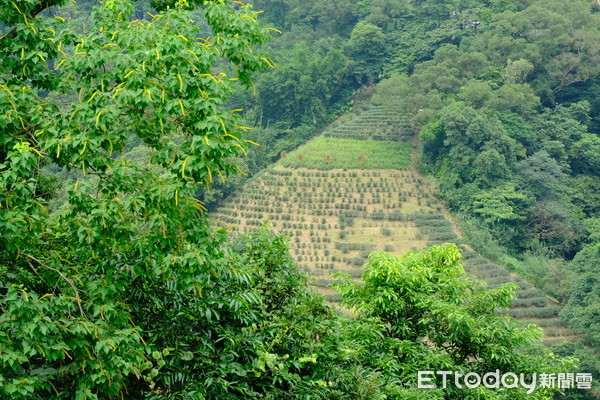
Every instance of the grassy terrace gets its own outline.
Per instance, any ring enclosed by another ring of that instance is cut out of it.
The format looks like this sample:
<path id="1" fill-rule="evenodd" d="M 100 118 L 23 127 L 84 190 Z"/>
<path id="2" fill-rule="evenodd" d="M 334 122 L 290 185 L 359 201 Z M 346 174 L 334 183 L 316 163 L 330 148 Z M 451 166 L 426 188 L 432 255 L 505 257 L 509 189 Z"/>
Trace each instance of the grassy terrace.
<path id="1" fill-rule="evenodd" d="M 403 169 L 408 167 L 410 160 L 411 144 L 407 142 L 359 140 L 322 137 L 316 138 L 288 155 L 281 162 L 282 166 L 296 168 L 308 167 L 318 169 Z"/>

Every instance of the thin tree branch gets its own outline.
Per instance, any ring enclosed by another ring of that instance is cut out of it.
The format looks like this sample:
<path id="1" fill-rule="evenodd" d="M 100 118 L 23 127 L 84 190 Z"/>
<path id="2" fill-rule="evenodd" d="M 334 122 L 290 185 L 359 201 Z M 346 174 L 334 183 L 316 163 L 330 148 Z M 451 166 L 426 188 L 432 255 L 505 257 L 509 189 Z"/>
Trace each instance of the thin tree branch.
<path id="1" fill-rule="evenodd" d="M 30 254 L 21 253 L 26 257 L 34 261 L 43 267 L 52 271 L 56 273 L 71 287 L 74 292 L 75 298 L 81 314 L 83 318 L 88 319 L 82 307 L 81 303 L 82 301 L 79 295 L 79 291 L 75 286 L 62 272 L 55 268 L 51 267 Z M 39 275 L 29 260 L 27 261 L 30 267 Z"/>
<path id="2" fill-rule="evenodd" d="M 37 4 L 27 15 L 28 16 L 33 19 L 40 13 L 46 9 L 56 5 L 61 1 L 59 0 L 45 0 Z M 17 28 L 13 28 L 9 33 L 0 37 L 0 41 L 8 40 L 16 38 L 18 34 Z"/>

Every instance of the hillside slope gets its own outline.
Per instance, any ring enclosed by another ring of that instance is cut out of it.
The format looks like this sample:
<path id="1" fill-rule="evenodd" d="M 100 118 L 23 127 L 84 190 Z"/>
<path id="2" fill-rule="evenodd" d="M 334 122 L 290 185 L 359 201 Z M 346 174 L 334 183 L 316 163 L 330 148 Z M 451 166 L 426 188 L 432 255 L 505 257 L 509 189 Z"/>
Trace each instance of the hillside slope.
<path id="1" fill-rule="evenodd" d="M 298 264 L 310 274 L 317 289 L 330 301 L 339 302 L 339 296 L 330 286 L 333 282 L 331 274 L 338 271 L 345 272 L 357 279 L 363 274 L 363 266 L 371 252 L 384 251 L 397 254 L 441 243 L 453 242 L 462 247 L 466 271 L 469 275 L 486 281 L 491 288 L 511 281 L 519 287 L 509 313 L 524 322 L 533 323 L 543 328 L 545 342 L 550 343 L 575 338 L 558 315 L 561 308 L 524 280 L 478 254 L 462 243 L 458 229 L 447 217 L 448 213 L 432 193 L 426 178 L 411 167 L 411 160 L 416 154 L 416 144 L 408 142 L 410 135 L 404 119 L 376 107 L 370 107 L 363 111 L 332 125 L 316 138 L 289 154 L 284 154 L 280 161 L 257 176 L 239 192 L 222 203 L 212 216 L 226 226 L 232 226 L 233 233 L 246 233 L 268 221 L 273 230 L 290 236 L 291 251 Z"/>

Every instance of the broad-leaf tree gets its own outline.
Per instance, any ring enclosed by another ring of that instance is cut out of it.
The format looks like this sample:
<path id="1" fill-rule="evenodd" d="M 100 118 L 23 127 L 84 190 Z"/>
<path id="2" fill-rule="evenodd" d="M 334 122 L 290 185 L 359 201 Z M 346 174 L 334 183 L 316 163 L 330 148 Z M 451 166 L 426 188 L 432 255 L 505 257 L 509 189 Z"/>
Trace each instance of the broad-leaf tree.
<path id="1" fill-rule="evenodd" d="M 533 325 L 521 326 L 511 318 L 499 312 L 508 308 L 515 289 L 514 285 L 508 284 L 489 290 L 479 281 L 466 278 L 459 249 L 454 243 L 430 248 L 424 251 L 405 253 L 401 258 L 385 253 L 372 253 L 363 275 L 364 284 L 355 283 L 346 275 L 344 283 L 338 286 L 344 303 L 359 316 L 379 319 L 384 325 L 384 339 L 401 364 L 390 362 L 389 366 L 404 384 L 403 399 L 424 399 L 428 391 L 416 388 L 418 371 L 432 371 L 475 372 L 482 375 L 490 371 L 522 373 L 526 376 L 543 371 L 559 371 L 573 367 L 570 359 L 560 360 L 550 354 L 535 354 L 530 351 L 532 342 L 540 338 L 540 330 Z M 431 398 L 469 399 L 478 397 L 493 399 L 551 399 L 551 391 L 540 388 L 528 395 L 525 388 L 489 389 L 482 386 L 475 389 L 461 388 L 451 383 L 442 393 L 430 392 Z M 438 389 L 443 385 L 438 379 Z"/>
<path id="2" fill-rule="evenodd" d="M 237 81 L 249 85 L 251 72 L 272 66 L 270 59 L 252 49 L 269 39 L 266 29 L 259 26 L 251 6 L 220 1 L 185 1 L 157 3 L 158 12 L 136 20 L 132 2 L 125 0 L 104 1 L 92 11 L 93 25 L 79 31 L 60 17 L 39 14 L 51 6 L 61 6 L 65 1 L 18 0 L 1 2 L 0 20 L 7 28 L 0 40 L 0 205 L 0 266 L 0 398 L 65 398 L 90 399 L 134 396 L 135 392 L 171 393 L 220 396 L 251 391 L 243 384 L 233 384 L 236 368 L 229 364 L 235 355 L 242 359 L 251 346 L 227 336 L 228 326 L 253 322 L 254 315 L 242 311 L 258 299 L 250 287 L 249 275 L 219 247 L 224 235 L 211 229 L 193 192 L 199 187 L 237 171 L 231 158 L 245 153 L 248 144 L 235 112 L 222 107 Z M 45 165 L 53 164 L 79 177 L 69 184 L 64 207 L 50 213 L 41 180 Z M 143 163 L 131 161 L 124 151 L 131 140 L 139 140 L 147 147 L 149 155 Z M 210 27 L 210 34 L 201 34 L 198 16 Z M 194 383 L 188 378 L 197 370 Z"/>

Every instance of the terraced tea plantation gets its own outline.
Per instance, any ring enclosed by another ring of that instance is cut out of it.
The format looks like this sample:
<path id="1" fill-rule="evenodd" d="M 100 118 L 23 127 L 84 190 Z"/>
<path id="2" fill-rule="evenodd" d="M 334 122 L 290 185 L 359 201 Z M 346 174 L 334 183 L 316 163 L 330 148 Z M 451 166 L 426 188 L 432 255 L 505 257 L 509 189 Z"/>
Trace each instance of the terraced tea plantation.
<path id="1" fill-rule="evenodd" d="M 432 196 L 418 189 L 423 183 L 422 178 L 416 177 L 409 169 L 399 170 L 346 170 L 336 169 L 325 171 L 306 169 L 292 169 L 280 166 L 276 166 L 259 177 L 240 194 L 231 198 L 214 214 L 214 218 L 236 226 L 235 230 L 240 233 L 253 230 L 267 220 L 275 230 L 290 237 L 294 258 L 316 279 L 316 283 L 331 301 L 338 300 L 332 289 L 327 289 L 330 274 L 337 271 L 345 271 L 357 278 L 361 276 L 368 254 L 378 250 L 399 253 L 407 250 L 424 248 L 429 244 L 426 236 L 420 232 L 415 222 L 417 216 L 428 211 L 434 212 L 436 203 Z"/>
<path id="2" fill-rule="evenodd" d="M 461 245 L 457 230 L 446 217 L 447 213 L 430 191 L 425 178 L 410 168 L 412 145 L 407 142 L 359 140 L 328 137 L 329 129 L 324 134 L 289 154 L 278 163 L 258 175 L 237 194 L 227 199 L 211 216 L 226 226 L 233 226 L 231 233 L 242 234 L 254 230 L 267 221 L 273 230 L 289 236 L 292 254 L 300 266 L 312 276 L 314 285 L 330 302 L 339 302 L 339 296 L 330 286 L 332 273 L 342 271 L 359 280 L 368 256 L 373 251 L 385 251 L 399 255 L 405 251 L 422 249 L 435 244 L 453 242 Z M 486 280 L 491 288 L 507 282 L 514 282 L 520 289 L 509 313 L 520 320 L 536 324 L 545 329 L 545 340 L 549 342 L 570 339 L 572 334 L 558 317 L 559 307 L 546 298 L 543 293 L 518 277 L 463 246 L 466 272 L 471 276 Z"/>
<path id="3" fill-rule="evenodd" d="M 322 135 L 326 137 L 355 139 L 360 140 L 403 141 L 408 141 L 414 132 L 405 113 L 402 111 L 403 107 L 402 103 L 385 106 L 381 105 L 368 107 L 365 111 L 355 114 L 349 114 L 345 119 L 341 119 L 337 121 L 328 129 Z"/>

